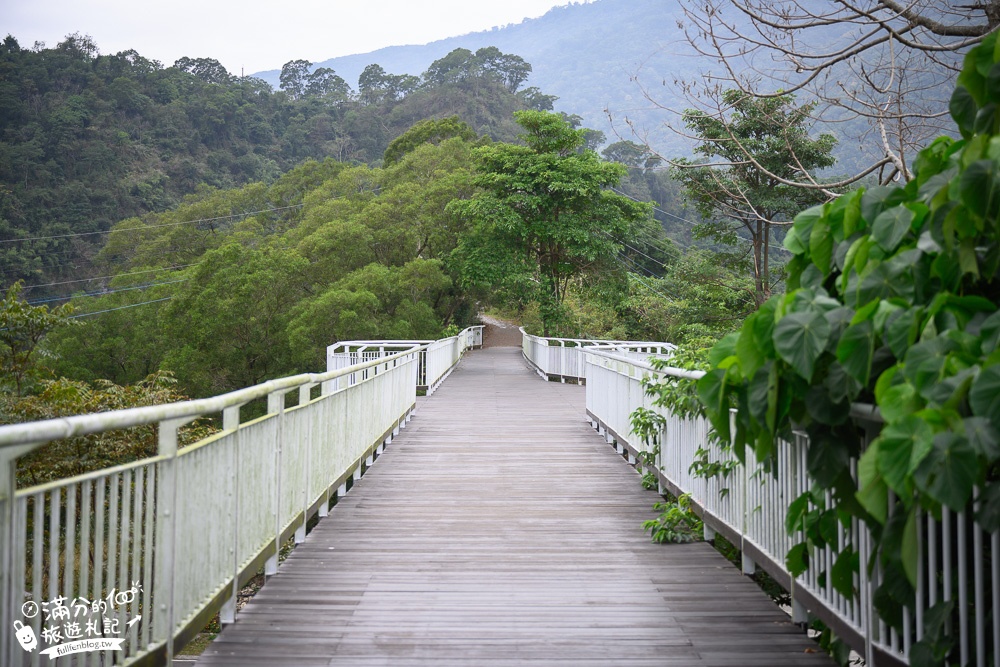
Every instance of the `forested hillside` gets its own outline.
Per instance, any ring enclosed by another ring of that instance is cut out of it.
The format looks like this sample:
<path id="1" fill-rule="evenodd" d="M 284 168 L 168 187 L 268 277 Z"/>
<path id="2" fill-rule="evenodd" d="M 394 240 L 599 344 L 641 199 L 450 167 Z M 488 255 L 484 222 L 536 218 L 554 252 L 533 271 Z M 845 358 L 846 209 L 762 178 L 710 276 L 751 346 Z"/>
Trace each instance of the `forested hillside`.
<path id="1" fill-rule="evenodd" d="M 309 159 L 270 183 L 256 182 L 230 189 L 201 189 L 172 210 L 128 218 L 114 225 L 95 261 L 108 278 L 98 292 L 87 292 L 72 284 L 59 287 L 74 294 L 70 322 L 53 326 L 44 347 L 49 359 L 36 359 L 60 377 L 132 385 L 161 370 L 174 372 L 184 393 L 201 397 L 251 385 L 267 379 L 323 367 L 325 346 L 339 339 L 432 339 L 473 322 L 480 309 L 493 305 L 522 312 L 529 323 L 551 322 L 564 334 L 614 333 L 621 337 L 641 331 L 642 285 L 630 283 L 627 272 L 637 266 L 658 271 L 678 254 L 644 204 L 584 182 L 574 186 L 568 206 L 583 206 L 570 224 L 602 225 L 613 208 L 587 210 L 589 200 L 614 202 L 630 212 L 613 237 L 601 236 L 602 250 L 572 249 L 581 240 L 592 244 L 595 234 L 573 231 L 559 268 L 579 264 L 554 303 L 544 308 L 544 285 L 535 280 L 536 270 L 517 249 L 521 237 L 491 236 L 501 229 L 488 220 L 480 224 L 454 204 L 474 199 L 491 177 L 482 173 L 483 152 L 492 145 L 524 157 L 527 147 L 493 141 L 456 117 L 420 122 L 388 145 L 384 167 Z M 533 111 L 581 147 L 564 155 L 540 148 L 541 161 L 580 161 L 587 169 L 608 171 L 612 188 L 629 168 L 602 160 L 583 146 L 587 132 L 574 129 L 557 114 Z M 639 192 L 650 187 L 640 170 L 621 186 Z M 21 312 L 9 296 L 3 313 Z M 482 278 L 501 274 L 497 282 Z M 542 181 L 537 191 L 550 192 Z"/>
<path id="2" fill-rule="evenodd" d="M 344 163 L 378 163 L 388 143 L 420 119 L 457 114 L 477 131 L 498 140 L 512 140 L 517 132 L 510 114 L 526 104 L 513 85 L 484 70 L 446 78 L 393 77 L 373 71 L 358 91 L 330 69 L 308 72 L 290 62 L 285 89 L 277 91 L 259 78 L 234 76 L 215 60 L 182 58 L 169 67 L 133 51 L 103 55 L 89 38 L 73 34 L 54 48 L 28 49 L 10 35 L 0 45 L 0 278 L 5 286 L 21 278 L 31 285 L 102 275 L 91 260 L 104 243 L 104 232 L 119 220 L 175 207 L 187 196 L 208 188 L 228 189 L 254 182 L 270 183 L 303 160 L 332 157 Z"/>
<path id="3" fill-rule="evenodd" d="M 661 127 L 664 116 L 655 112 L 631 77 L 637 73 L 646 85 L 655 86 L 657 94 L 663 92 L 662 81 L 672 82 L 675 77 L 695 75 L 704 64 L 693 58 L 678 22 L 684 19 L 679 3 L 656 0 L 597 0 L 554 8 L 543 16 L 516 24 L 441 40 L 425 45 L 392 46 L 369 53 L 333 58 L 316 63 L 317 67 L 332 67 L 348 81 L 356 80 L 366 66 L 375 62 L 387 71 L 399 74 L 422 72 L 432 62 L 459 47 L 473 51 L 486 46 L 495 46 L 505 52 L 517 54 L 533 65 L 526 85 L 558 97 L 556 110 L 581 116 L 584 125 L 604 132 L 610 138 L 612 134 L 604 109 L 610 105 L 619 122 L 625 113 L 637 118 L 655 137 L 657 147 L 669 155 L 684 152 L 686 145 Z M 275 69 L 254 74 L 278 87 L 280 79 L 280 70 Z M 667 91 L 666 104 L 675 108 L 685 107 L 674 91 Z"/>

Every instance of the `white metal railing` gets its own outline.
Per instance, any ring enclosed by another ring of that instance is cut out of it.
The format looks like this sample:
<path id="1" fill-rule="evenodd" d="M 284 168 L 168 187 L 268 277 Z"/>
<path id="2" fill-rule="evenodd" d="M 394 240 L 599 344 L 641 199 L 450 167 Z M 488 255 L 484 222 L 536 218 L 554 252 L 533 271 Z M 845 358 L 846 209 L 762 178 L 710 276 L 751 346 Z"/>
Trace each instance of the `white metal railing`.
<path id="1" fill-rule="evenodd" d="M 568 380 L 579 382 L 585 381 L 585 362 L 583 352 L 584 348 L 596 346 L 607 347 L 620 355 L 639 360 L 645 360 L 652 356 L 669 357 L 676 348 L 674 344 L 659 342 L 637 341 L 624 341 L 593 339 L 551 338 L 537 336 L 527 333 L 522 326 L 522 351 L 525 358 L 536 370 L 539 375 L 546 379 L 558 379 L 564 382 Z"/>
<path id="2" fill-rule="evenodd" d="M 405 341 L 401 340 L 342 341 L 327 347 L 327 371 L 365 361 L 375 359 L 404 350 L 419 348 L 419 355 L 416 376 L 417 388 L 427 390 L 428 396 L 437 388 L 467 349 L 481 347 L 483 343 L 483 325 L 478 325 L 467 328 L 455 336 L 434 341 L 426 340 Z"/>
<path id="3" fill-rule="evenodd" d="M 1000 531 L 988 535 L 964 512 L 956 514 L 944 507 L 940 522 L 925 512 L 918 526 L 918 579 L 914 607 L 904 609 L 903 632 L 887 626 L 874 611 L 873 597 L 881 572 L 877 565 L 871 573 L 864 565 L 872 561 L 873 543 L 864 524 L 854 519 L 848 527 L 837 523 L 837 546 L 810 552 L 810 569 L 796 579 L 785 568 L 785 554 L 803 538 L 786 534 L 785 515 L 789 502 L 813 487 L 804 458 L 806 435 L 796 434 L 794 442 L 778 442 L 777 471 L 773 474 L 755 465 L 744 466 L 708 438 L 709 424 L 703 419 L 684 419 L 672 414 L 663 414 L 666 420 L 655 465 L 661 486 L 675 494 L 688 493 L 703 515 L 707 534 L 721 533 L 743 552 L 744 573 L 752 573 L 757 563 L 792 593 L 794 620 L 806 621 L 806 612 L 812 613 L 868 660 L 869 665 L 900 664 L 907 659 L 911 645 L 922 638 L 924 617 L 936 602 L 954 600 L 956 637 L 962 665 L 986 667 L 1000 651 L 1000 560 Z M 637 408 L 655 409 L 642 384 L 644 377 L 700 377 L 700 372 L 656 368 L 607 348 L 585 348 L 587 413 L 594 427 L 632 460 L 650 449 L 632 430 L 629 416 Z M 856 595 L 847 599 L 833 588 L 831 571 L 837 555 L 850 547 L 863 564 L 852 585 Z M 708 450 L 710 460 L 732 462 L 734 467 L 728 476 L 706 479 L 692 473 L 691 466 L 700 447 Z M 870 409 L 856 408 L 853 413 L 870 440 L 878 431 Z M 834 501 L 826 494 L 827 508 Z"/>
<path id="4" fill-rule="evenodd" d="M 419 362 L 431 384 L 438 384 L 467 348 L 483 343 L 481 326 L 444 340 L 361 352 L 348 367 L 336 365 L 325 373 L 292 376 L 212 398 L 0 427 L 0 665 L 38 665 L 58 656 L 42 650 L 66 646 L 72 639 L 116 641 L 121 651 L 81 652 L 60 658 L 60 664 L 171 664 L 173 655 L 219 612 L 224 623 L 235 621 L 237 592 L 263 567 L 267 575 L 276 572 L 279 548 L 289 539 L 304 540 L 307 520 L 316 515 L 325 517 L 334 494 L 343 494 L 405 424 L 415 404 Z M 26 489 L 16 489 L 16 459 L 49 441 L 145 425 L 158 428 L 158 451 L 155 457 Z M 178 428 L 196 419 L 221 415 L 222 430 L 190 446 L 178 448 Z M 239 409 L 251 401 L 267 398 L 267 415 L 242 423 Z M 297 405 L 285 408 L 287 393 L 298 393 Z M 21 648 L 29 633 L 37 644 L 29 651 Z"/>

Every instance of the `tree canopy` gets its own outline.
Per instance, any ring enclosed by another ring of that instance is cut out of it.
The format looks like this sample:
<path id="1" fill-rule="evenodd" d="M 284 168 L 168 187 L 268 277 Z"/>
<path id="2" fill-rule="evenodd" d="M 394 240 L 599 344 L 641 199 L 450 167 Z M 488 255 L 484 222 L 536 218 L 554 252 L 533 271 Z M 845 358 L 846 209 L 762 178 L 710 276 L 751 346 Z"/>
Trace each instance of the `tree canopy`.
<path id="1" fill-rule="evenodd" d="M 474 150 L 476 173 L 474 182 L 483 192 L 468 200 L 453 203 L 450 209 L 473 222 L 475 229 L 463 242 L 461 252 L 464 258 L 463 279 L 470 285 L 504 285 L 535 293 L 541 304 L 544 327 L 547 333 L 559 319 L 559 309 L 566 295 L 569 281 L 582 272 L 597 268 L 621 248 L 621 239 L 629 234 L 634 226 L 649 215 L 649 207 L 608 191 L 627 173 L 622 165 L 602 161 L 592 150 L 584 149 L 585 132 L 573 129 L 560 115 L 538 111 L 521 111 L 514 115 L 525 132 L 520 136 L 526 145 L 495 143 Z"/>
<path id="2" fill-rule="evenodd" d="M 699 143 L 693 149 L 700 159 L 674 161 L 672 170 L 676 179 L 684 185 L 686 195 L 706 221 L 696 230 L 699 235 L 736 247 L 735 257 L 746 257 L 747 253 L 740 246 L 750 241 L 750 268 L 754 281 L 756 303 L 761 305 L 771 294 L 771 251 L 772 227 L 789 221 L 800 209 L 827 199 L 822 189 L 803 189 L 790 184 L 801 174 L 831 166 L 834 162 L 831 152 L 837 140 L 828 133 L 812 139 L 808 133 L 815 104 L 795 105 L 793 96 L 759 99 L 737 90 L 723 92 L 723 99 L 730 112 L 720 117 L 695 110 L 685 111 L 684 123 Z"/>

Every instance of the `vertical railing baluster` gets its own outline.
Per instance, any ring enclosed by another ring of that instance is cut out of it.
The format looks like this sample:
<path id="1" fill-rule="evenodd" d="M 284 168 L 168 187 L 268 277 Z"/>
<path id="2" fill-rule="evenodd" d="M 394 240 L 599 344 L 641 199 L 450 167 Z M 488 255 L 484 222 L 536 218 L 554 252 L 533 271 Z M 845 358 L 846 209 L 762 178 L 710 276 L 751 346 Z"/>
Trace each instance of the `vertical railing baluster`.
<path id="1" fill-rule="evenodd" d="M 156 524 L 157 508 L 156 493 L 157 465 L 149 465 L 147 473 L 147 482 L 145 490 L 145 513 L 143 561 L 143 585 L 140 600 L 140 609 L 144 619 L 140 626 L 140 648 L 144 649 L 149 646 L 152 636 L 152 631 L 155 615 L 153 607 L 155 600 L 153 596 L 153 581 L 154 539 Z"/>
<path id="2" fill-rule="evenodd" d="M 177 454 L 178 444 L 177 429 L 184 420 L 166 420 L 159 423 L 158 444 L 158 453 L 161 458 L 157 499 L 156 566 L 153 601 L 157 605 L 153 641 L 165 641 L 166 662 L 171 665 L 174 654 L 174 634 L 176 625 L 175 594 L 175 565 L 177 530 Z"/>
<path id="3" fill-rule="evenodd" d="M 231 454 L 229 464 L 228 487 L 228 498 L 235 516 L 240 516 L 239 493 L 240 487 L 239 480 L 241 464 L 240 457 L 240 405 L 227 408 L 223 411 L 223 432 L 232 432 L 233 443 L 230 449 Z M 235 622 L 237 615 L 237 607 L 239 592 L 240 540 L 239 521 L 234 521 L 232 525 L 232 531 L 230 551 L 232 562 L 232 580 L 230 596 L 224 604 L 220 612 L 220 623 L 227 625 Z"/>

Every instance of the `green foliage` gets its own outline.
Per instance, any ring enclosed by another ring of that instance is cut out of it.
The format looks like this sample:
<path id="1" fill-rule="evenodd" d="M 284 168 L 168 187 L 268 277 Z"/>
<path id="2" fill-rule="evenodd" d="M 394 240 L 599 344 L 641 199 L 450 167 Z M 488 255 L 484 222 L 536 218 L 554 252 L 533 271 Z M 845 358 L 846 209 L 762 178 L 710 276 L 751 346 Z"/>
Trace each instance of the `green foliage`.
<path id="1" fill-rule="evenodd" d="M 0 45 L 0 238 L 54 237 L 3 246 L 0 256 L 7 285 L 20 277 L 31 284 L 78 278 L 103 241 L 102 233 L 119 221 L 173 209 L 204 187 L 230 192 L 253 182 L 271 183 L 302 161 L 332 158 L 345 163 L 378 163 L 390 142 L 419 120 L 458 116 L 474 130 L 501 139 L 513 139 L 517 131 L 510 114 L 527 104 L 508 87 L 507 75 L 528 63 L 494 49 L 483 50 L 486 60 L 501 63 L 498 70 L 483 69 L 459 83 L 421 85 L 418 75 L 388 75 L 376 65 L 358 97 L 335 71 L 298 59 L 284 65 L 279 92 L 258 78 L 232 76 L 216 59 L 184 57 L 168 68 L 131 50 L 103 56 L 89 39 L 73 35 L 53 49 L 25 49 L 11 36 Z"/>
<path id="2" fill-rule="evenodd" d="M 902 606 L 911 605 L 917 567 L 914 544 L 918 509 L 939 516 L 942 508 L 971 512 L 974 489 L 981 495 L 974 515 L 987 532 L 1000 528 L 1000 401 L 1000 318 L 997 276 L 1000 268 L 1000 135 L 994 101 L 1000 99 L 996 34 L 968 53 L 951 108 L 964 140 L 938 139 L 920 153 L 914 164 L 915 178 L 904 186 L 859 190 L 798 214 L 784 244 L 795 255 L 789 265 L 788 294 L 770 300 L 744 323 L 740 333 L 713 348 L 713 369 L 697 384 L 708 416 L 720 436 L 729 437 L 730 408 L 735 409 L 736 442 L 745 442 L 761 461 L 773 460 L 775 438 L 790 438 L 792 425 L 808 433 L 807 466 L 818 488 L 793 501 L 786 518 L 789 531 L 803 530 L 810 545 L 830 544 L 837 524 L 855 515 L 867 523 L 877 542 L 884 575 L 875 597 L 881 618 L 899 628 Z M 914 664 L 938 664 L 948 652 L 945 628 L 950 613 L 940 609 L 913 653 Z M 856 401 L 876 403 L 886 424 L 865 450 L 848 411 Z M 848 547 L 826 575 L 844 595 L 851 595 L 850 580 L 860 564 L 853 549 Z M 788 554 L 792 572 L 809 566 L 804 542 Z M 833 507 L 822 502 L 823 489 L 833 492 Z M 851 459 L 858 458 L 858 483 L 852 479 Z"/>
<path id="3" fill-rule="evenodd" d="M 671 173 L 684 184 L 686 195 L 706 220 L 696 232 L 700 237 L 731 246 L 743 246 L 750 240 L 755 298 L 758 305 L 770 296 L 772 289 L 770 244 L 773 224 L 787 221 L 805 206 L 821 202 L 827 197 L 823 192 L 789 185 L 783 181 L 794 181 L 800 173 L 831 166 L 834 162 L 831 152 L 837 140 L 828 133 L 814 139 L 808 135 L 814 103 L 795 107 L 793 95 L 760 98 L 735 90 L 728 90 L 721 95 L 728 110 L 728 118 L 694 110 L 685 111 L 684 121 L 689 131 L 700 140 L 693 151 L 702 158 L 694 161 L 685 159 L 676 161 Z M 736 255 L 746 255 L 744 247 L 736 247 Z"/>
<path id="4" fill-rule="evenodd" d="M 681 543 L 701 541 L 703 532 L 703 525 L 701 520 L 690 507 L 690 494 L 683 494 L 676 499 L 654 504 L 653 509 L 662 513 L 657 518 L 643 523 L 644 530 L 649 531 L 653 542 L 660 543 Z"/>
<path id="5" fill-rule="evenodd" d="M 6 383 L 13 382 L 16 396 L 20 397 L 28 387 L 27 385 L 38 373 L 37 359 L 42 341 L 52 330 L 70 323 L 73 310 L 72 306 L 63 305 L 51 310 L 46 306 L 31 306 L 20 297 L 23 287 L 22 282 L 16 282 L 8 289 L 5 297 L 0 303 L 0 380 Z"/>
<path id="6" fill-rule="evenodd" d="M 584 132 L 572 129 L 559 115 L 537 111 L 523 111 L 515 114 L 518 123 L 527 131 L 521 137 L 527 145 L 493 143 L 474 150 L 477 173 L 474 183 L 483 190 L 471 199 L 454 202 L 448 209 L 473 222 L 474 230 L 461 241 L 459 255 L 463 265 L 463 279 L 466 285 L 485 287 L 499 285 L 511 291 L 532 294 L 539 301 L 546 335 L 564 316 L 561 307 L 571 279 L 612 256 L 622 247 L 615 239 L 630 236 L 630 228 L 648 215 L 648 207 L 603 189 L 617 184 L 626 171 L 619 165 L 601 161 L 593 151 L 582 149 Z"/>
<path id="7" fill-rule="evenodd" d="M 134 383 L 160 368 L 176 372 L 187 394 L 203 396 L 244 387 L 274 377 L 323 368 L 326 346 L 339 339 L 439 337 L 445 325 L 468 323 L 473 302 L 459 286 L 451 256 L 466 226 L 446 209 L 451 200 L 471 196 L 471 141 L 452 137 L 413 145 L 391 167 L 380 169 L 309 160 L 268 186 L 257 182 L 235 190 L 203 190 L 173 211 L 123 221 L 116 226 L 100 256 L 108 273 L 125 274 L 110 284 L 127 290 L 74 301 L 87 312 L 110 311 L 84 321 L 86 326 L 54 334 L 54 347 L 60 354 L 55 370 L 76 379 Z M 126 288 L 154 284 L 132 292 Z"/>
<path id="8" fill-rule="evenodd" d="M 457 115 L 442 119 L 429 119 L 419 122 L 391 142 L 384 153 L 384 166 L 390 166 L 398 162 L 402 156 L 423 143 L 438 143 L 448 138 L 459 137 L 466 141 L 474 141 L 478 138 L 476 132 L 466 123 L 460 120 Z"/>
<path id="9" fill-rule="evenodd" d="M 93 384 L 63 378 L 43 382 L 43 390 L 37 395 L 24 398 L 0 397 L 0 417 L 3 423 L 11 423 L 49 419 L 66 416 L 132 408 L 180 401 L 188 398 L 177 390 L 176 381 L 170 373 L 158 372 L 132 385 L 120 386 L 108 381 L 99 381 Z M 132 462 L 157 455 L 157 434 L 156 424 L 53 441 L 20 458 L 17 464 L 17 482 L 20 487 L 37 485 L 91 471 Z M 186 445 L 210 435 L 215 429 L 201 421 L 183 426 L 179 431 L 179 444 Z"/>

